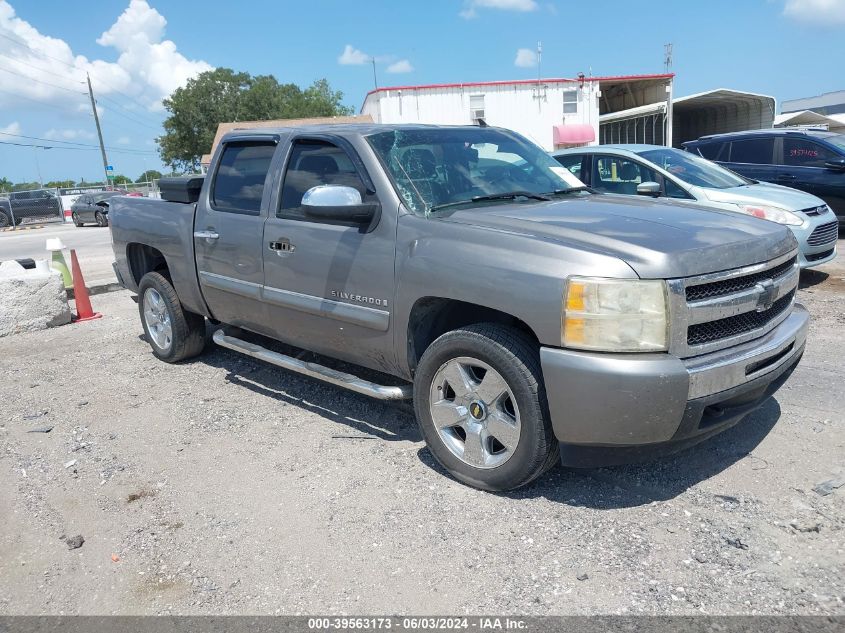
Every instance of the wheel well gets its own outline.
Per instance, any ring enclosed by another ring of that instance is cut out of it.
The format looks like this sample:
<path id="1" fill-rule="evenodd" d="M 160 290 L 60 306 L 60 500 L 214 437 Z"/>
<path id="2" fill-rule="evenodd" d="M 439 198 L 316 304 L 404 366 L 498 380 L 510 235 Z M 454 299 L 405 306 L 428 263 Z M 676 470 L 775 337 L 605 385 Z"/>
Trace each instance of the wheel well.
<path id="1" fill-rule="evenodd" d="M 127 247 L 127 260 L 134 281 L 137 286 L 145 274 L 155 271 L 163 274 L 169 278 L 169 270 L 165 259 L 161 252 L 151 246 L 135 243 L 130 243 Z"/>
<path id="2" fill-rule="evenodd" d="M 537 337 L 531 328 L 523 321 L 507 313 L 483 306 L 457 300 L 431 297 L 427 297 L 418 300 L 413 306 L 409 320 L 408 331 L 408 357 L 410 371 L 414 372 L 420 358 L 429 345 L 444 333 L 475 323 L 490 322 L 511 326 L 524 332 L 539 344 Z"/>

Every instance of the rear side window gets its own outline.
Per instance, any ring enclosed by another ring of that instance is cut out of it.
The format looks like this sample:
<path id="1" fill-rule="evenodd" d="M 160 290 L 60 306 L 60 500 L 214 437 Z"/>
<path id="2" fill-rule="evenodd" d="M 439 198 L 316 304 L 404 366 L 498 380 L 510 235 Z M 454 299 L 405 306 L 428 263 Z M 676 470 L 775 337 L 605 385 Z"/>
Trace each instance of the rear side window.
<path id="1" fill-rule="evenodd" d="M 824 167 L 825 162 L 837 158 L 833 151 L 814 141 L 804 138 L 785 137 L 783 141 L 783 164 L 791 166 L 816 167 Z"/>
<path id="2" fill-rule="evenodd" d="M 655 172 L 642 164 L 621 157 L 609 156 L 599 156 L 594 159 L 593 177 L 591 183 L 593 188 L 602 192 L 629 195 L 635 195 L 637 191 L 637 185 L 646 182 L 656 182 Z"/>
<path id="3" fill-rule="evenodd" d="M 713 142 L 711 143 L 706 143 L 698 145 L 697 148 L 701 156 L 707 159 L 715 161 L 723 160 L 727 160 L 726 152 L 725 150 L 728 144 L 723 142 Z"/>
<path id="4" fill-rule="evenodd" d="M 237 142 L 227 144 L 220 159 L 211 193 L 212 206 L 217 210 L 252 215 L 259 215 L 265 181 L 276 146 L 275 142 Z"/>
<path id="5" fill-rule="evenodd" d="M 367 202 L 366 189 L 352 161 L 344 149 L 326 141 L 310 140 L 298 140 L 293 146 L 284 178 L 280 207 L 277 215 L 281 218 L 304 220 L 305 216 L 301 203 L 305 192 L 318 185 L 342 185 L 357 189 L 361 195 L 362 201 Z"/>
<path id="6" fill-rule="evenodd" d="M 555 160 L 581 180 L 584 180 L 581 173 L 583 155 L 562 155 L 560 156 L 555 156 Z"/>
<path id="7" fill-rule="evenodd" d="M 730 162 L 739 163 L 762 164 L 772 164 L 774 143 L 774 139 L 763 137 L 761 138 L 754 138 L 731 141 Z"/>

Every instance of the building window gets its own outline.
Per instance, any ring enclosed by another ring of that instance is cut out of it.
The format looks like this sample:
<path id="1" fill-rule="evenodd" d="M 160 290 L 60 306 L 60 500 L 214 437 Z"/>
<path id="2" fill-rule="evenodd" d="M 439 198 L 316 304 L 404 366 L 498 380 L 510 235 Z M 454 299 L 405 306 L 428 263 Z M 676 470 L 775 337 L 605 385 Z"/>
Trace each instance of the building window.
<path id="1" fill-rule="evenodd" d="M 470 95 L 470 111 L 471 119 L 474 121 L 485 118 L 485 111 L 484 94 L 480 95 Z"/>
<path id="2" fill-rule="evenodd" d="M 577 114 L 578 110 L 578 100 L 577 89 L 565 89 L 563 92 L 563 114 Z"/>

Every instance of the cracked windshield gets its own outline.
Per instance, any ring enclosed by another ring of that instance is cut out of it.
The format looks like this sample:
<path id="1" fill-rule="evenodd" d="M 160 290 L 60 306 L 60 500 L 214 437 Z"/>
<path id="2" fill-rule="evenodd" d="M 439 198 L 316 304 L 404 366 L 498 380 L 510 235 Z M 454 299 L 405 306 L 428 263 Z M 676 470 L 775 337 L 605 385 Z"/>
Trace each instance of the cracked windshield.
<path id="1" fill-rule="evenodd" d="M 396 189 L 407 207 L 415 213 L 426 214 L 447 208 L 484 203 L 494 200 L 533 199 L 545 200 L 554 195 L 584 190 L 584 184 L 539 148 L 516 134 L 496 129 L 443 128 L 439 129 L 395 130 L 373 134 L 367 138 L 386 166 Z"/>

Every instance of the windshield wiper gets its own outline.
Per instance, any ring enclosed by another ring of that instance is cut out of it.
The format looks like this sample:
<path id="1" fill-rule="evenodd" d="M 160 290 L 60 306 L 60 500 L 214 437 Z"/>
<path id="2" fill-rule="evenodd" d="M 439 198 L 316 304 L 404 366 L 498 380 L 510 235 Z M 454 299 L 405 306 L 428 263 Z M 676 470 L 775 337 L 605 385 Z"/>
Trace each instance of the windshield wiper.
<path id="1" fill-rule="evenodd" d="M 543 201 L 549 201 L 550 199 L 547 195 L 534 193 L 527 191 L 512 191 L 501 193 L 476 196 L 469 199 L 441 204 L 430 207 L 429 212 L 440 210 L 446 208 L 467 204 L 486 201 L 503 200 L 515 199 L 521 197 Z"/>
<path id="2" fill-rule="evenodd" d="M 591 187 L 585 185 L 563 189 L 557 189 L 544 195 L 562 195 L 579 192 L 586 191 L 590 193 L 597 193 L 597 191 Z"/>

